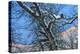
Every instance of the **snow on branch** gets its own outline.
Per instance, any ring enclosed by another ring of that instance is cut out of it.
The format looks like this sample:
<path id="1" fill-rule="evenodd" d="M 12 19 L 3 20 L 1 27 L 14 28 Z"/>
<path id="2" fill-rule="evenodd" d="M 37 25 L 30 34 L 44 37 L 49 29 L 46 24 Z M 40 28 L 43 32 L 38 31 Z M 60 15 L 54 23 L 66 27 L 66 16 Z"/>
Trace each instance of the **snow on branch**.
<path id="1" fill-rule="evenodd" d="M 71 18 L 66 19 L 66 22 L 62 25 L 71 24 L 78 18 L 78 15 L 75 15 Z"/>
<path id="2" fill-rule="evenodd" d="M 18 1 L 17 2 L 25 11 L 29 13 L 35 17 L 37 17 L 34 13 L 34 11 L 29 8 L 30 7 L 25 6 L 22 2 Z"/>

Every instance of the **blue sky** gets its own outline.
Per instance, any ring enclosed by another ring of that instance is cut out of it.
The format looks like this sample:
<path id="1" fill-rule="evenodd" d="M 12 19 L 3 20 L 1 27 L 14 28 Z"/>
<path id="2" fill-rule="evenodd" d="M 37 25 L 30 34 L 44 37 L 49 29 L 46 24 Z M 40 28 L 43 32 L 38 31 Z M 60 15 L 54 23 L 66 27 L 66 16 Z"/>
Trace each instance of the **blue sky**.
<path id="1" fill-rule="evenodd" d="M 25 44 L 29 44 L 34 40 L 35 36 L 36 35 L 32 32 L 34 31 L 30 31 L 36 27 L 36 23 L 34 22 L 33 24 L 32 20 L 33 18 L 29 15 L 30 14 L 23 11 L 25 10 L 22 10 L 20 6 L 15 2 L 14 1 L 11 9 L 11 15 L 12 21 L 11 19 L 12 26 L 11 24 L 12 29 L 14 29 L 13 33 L 17 33 L 13 35 L 11 35 L 12 37 L 12 41 L 13 39 L 15 43 Z M 63 5 L 65 4 L 59 5 L 58 3 L 59 7 L 60 7 L 64 6 L 62 7 L 64 8 L 60 9 L 59 13 L 63 13 L 66 17 L 70 18 L 77 12 L 77 8 L 79 8 L 75 5 Z M 71 24 L 69 24 L 65 26 L 61 27 L 60 33 L 61 32 L 62 32 L 69 28 L 73 26 L 77 23 L 77 20 L 76 20 Z M 47 9 L 49 5 L 50 8 L 50 6 L 51 5 L 53 5 L 51 7 L 53 7 L 54 4 L 50 4 L 47 4 Z M 57 4 L 54 5 L 58 6 L 57 5 Z M 20 35 L 15 35 L 18 34 Z M 30 4 L 29 2 L 28 4 Z M 63 28 L 64 28 L 64 29 L 63 30 Z"/>

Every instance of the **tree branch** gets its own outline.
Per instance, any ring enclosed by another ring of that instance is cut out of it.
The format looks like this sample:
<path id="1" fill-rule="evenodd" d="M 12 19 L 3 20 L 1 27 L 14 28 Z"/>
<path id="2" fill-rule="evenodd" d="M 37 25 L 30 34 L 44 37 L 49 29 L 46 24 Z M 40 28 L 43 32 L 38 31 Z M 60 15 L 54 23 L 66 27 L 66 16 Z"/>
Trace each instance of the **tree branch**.
<path id="1" fill-rule="evenodd" d="M 22 2 L 18 1 L 17 2 L 20 6 L 21 7 L 27 12 L 33 16 L 35 18 L 37 19 L 35 20 L 38 20 L 41 26 L 44 27 L 45 27 L 44 22 L 43 24 L 41 20 L 40 22 L 40 18 L 42 17 L 36 15 L 33 10 L 32 10 L 28 7 L 25 6 L 25 4 L 24 6 Z M 35 3 L 35 5 L 36 5 L 36 4 Z M 37 8 L 38 8 L 38 7 L 37 6 Z"/>
<path id="2" fill-rule="evenodd" d="M 22 10 L 23 9 L 27 12 L 31 14 L 32 16 L 37 17 L 34 13 L 34 11 L 30 9 L 30 8 L 25 6 L 22 2 L 18 1 L 16 2 L 18 3 L 21 8 L 22 6 Z"/>
<path id="3" fill-rule="evenodd" d="M 78 15 L 74 15 L 72 18 L 68 18 L 67 21 L 62 25 L 71 24 L 78 18 Z"/>
<path id="4" fill-rule="evenodd" d="M 41 15 L 41 13 L 38 5 L 36 4 L 38 3 L 33 2 L 33 4 L 34 4 L 39 15 L 40 17 Z"/>

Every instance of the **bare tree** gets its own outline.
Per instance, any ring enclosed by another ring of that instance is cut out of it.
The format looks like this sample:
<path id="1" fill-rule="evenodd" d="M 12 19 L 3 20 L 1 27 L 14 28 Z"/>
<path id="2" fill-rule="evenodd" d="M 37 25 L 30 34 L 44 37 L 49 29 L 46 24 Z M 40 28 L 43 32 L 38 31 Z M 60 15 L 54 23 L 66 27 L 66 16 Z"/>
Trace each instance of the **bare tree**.
<path id="1" fill-rule="evenodd" d="M 17 2 L 19 5 L 25 12 L 30 14 L 33 18 L 34 19 L 36 20 L 38 27 L 38 28 L 33 31 L 36 35 L 37 39 L 36 37 L 36 43 L 35 41 L 32 43 L 35 43 L 34 46 L 38 46 L 39 48 L 38 52 L 39 51 L 44 51 L 46 46 L 49 50 L 56 50 L 60 47 L 57 45 L 57 42 L 61 43 L 58 41 L 57 41 L 55 37 L 59 36 L 56 34 L 60 31 L 57 29 L 68 24 L 71 24 L 78 18 L 77 13 L 72 17 L 71 18 L 67 18 L 63 15 L 65 14 L 57 15 L 59 11 L 60 10 L 58 7 L 59 10 L 55 10 L 56 7 L 54 6 L 53 10 L 54 8 L 55 12 L 51 9 L 47 9 L 43 10 L 40 6 L 42 4 L 38 3 L 32 2 L 32 6 L 30 7 L 29 7 L 24 3 L 26 2 L 22 2 L 18 1 Z M 58 26 L 60 22 L 63 22 L 62 25 Z"/>
<path id="2" fill-rule="evenodd" d="M 28 12 L 31 16 L 33 16 L 35 20 L 36 18 L 37 22 L 38 22 L 38 24 L 43 29 L 43 31 L 42 30 L 39 31 L 39 33 L 41 33 L 44 34 L 45 37 L 46 37 L 46 40 L 45 41 L 47 43 L 48 42 L 48 48 L 49 48 L 49 50 L 57 50 L 57 47 L 59 47 L 56 45 L 56 41 L 54 39 L 56 38 L 54 36 L 55 36 L 54 31 L 53 34 L 51 33 L 51 27 L 52 27 L 52 25 L 54 26 L 57 22 L 60 21 L 61 19 L 64 19 L 64 18 L 62 18 L 63 16 L 61 15 L 61 17 L 60 18 L 57 18 L 54 13 L 52 13 L 51 11 L 48 10 L 45 12 L 45 15 L 43 15 L 44 13 L 42 13 L 43 11 L 41 11 L 40 7 L 39 7 L 38 3 L 36 3 L 34 2 L 32 3 L 33 5 L 32 7 L 27 7 L 23 2 L 17 1 L 17 2 L 20 5 L 20 7 L 22 7 L 22 9 L 24 9 L 26 12 Z M 78 18 L 77 14 L 74 15 L 72 18 L 65 19 L 66 21 L 63 24 L 62 26 L 66 25 L 66 24 L 71 24 L 74 20 Z M 45 22 L 46 21 L 45 16 L 48 16 L 47 20 L 49 18 L 49 20 L 47 21 L 48 23 Z M 43 42 L 44 40 L 43 41 L 40 40 L 39 43 Z M 41 47 L 44 50 L 43 47 Z M 41 46 L 41 43 L 40 46 Z M 49 21 L 49 20 L 51 20 Z M 39 37 L 39 35 L 38 36 Z M 55 28 L 54 29 L 55 29 Z M 44 32 L 43 31 L 44 31 Z M 39 40 L 39 39 L 38 39 Z"/>

